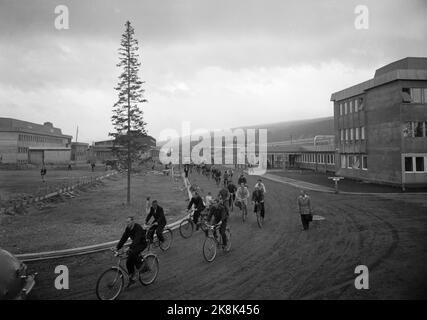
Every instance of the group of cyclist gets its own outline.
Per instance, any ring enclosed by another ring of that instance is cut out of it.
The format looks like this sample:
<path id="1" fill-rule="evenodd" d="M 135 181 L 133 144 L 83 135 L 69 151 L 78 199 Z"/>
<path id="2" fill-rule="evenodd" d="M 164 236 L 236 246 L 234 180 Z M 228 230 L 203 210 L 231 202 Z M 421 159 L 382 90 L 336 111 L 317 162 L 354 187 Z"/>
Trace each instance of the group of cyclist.
<path id="1" fill-rule="evenodd" d="M 234 204 L 246 214 L 250 195 L 246 177 L 242 173 L 238 179 L 238 186 L 234 185 L 232 178 L 234 172 L 230 169 L 226 169 L 223 174 L 220 169 L 213 166 L 196 166 L 196 171 L 209 177 L 212 176 L 219 186 L 219 182 L 223 176 L 223 185 L 215 198 L 209 191 L 203 200 L 199 190 L 192 188 L 192 197 L 188 203 L 187 210 L 194 209 L 193 220 L 197 231 L 200 227 L 202 214 L 206 209 L 206 223 L 218 226 L 219 232 L 222 239 L 223 249 L 227 248 L 227 240 L 226 231 L 230 212 L 234 210 Z M 144 251 L 148 245 L 148 241 L 152 242 L 155 233 L 160 243 L 164 242 L 163 231 L 167 223 L 163 208 L 159 206 L 156 200 L 150 202 L 150 198 L 147 198 L 145 210 L 146 216 L 144 225 L 142 226 L 136 222 L 133 216 L 129 216 L 126 220 L 127 226 L 121 238 L 116 247 L 116 251 L 120 251 L 129 238 L 132 240 L 128 253 L 126 264 L 129 274 L 129 285 L 135 283 L 138 271 L 141 267 L 140 253 Z M 259 178 L 253 190 L 251 201 L 260 205 L 261 210 L 260 214 L 263 220 L 265 213 L 264 204 L 266 190 L 265 186 Z M 185 174 L 187 178 L 190 170 L 187 166 Z M 149 223 L 153 217 L 153 223 Z M 217 236 L 215 228 L 215 237 Z"/>
<path id="2" fill-rule="evenodd" d="M 215 199 L 209 191 L 204 200 L 197 189 L 192 191 L 192 197 L 187 207 L 187 211 L 193 209 L 193 221 L 196 226 L 197 231 L 200 227 L 201 222 L 200 218 L 204 210 L 206 210 L 206 215 L 207 223 L 212 223 L 219 226 L 219 231 L 222 238 L 223 249 L 227 247 L 226 229 L 230 212 L 234 212 L 234 204 L 247 216 L 247 210 L 249 199 L 256 205 L 260 205 L 260 215 L 263 220 L 265 216 L 265 197 L 266 189 L 261 179 L 258 179 L 251 196 L 249 189 L 247 185 L 247 180 L 243 173 L 238 177 L 238 187 L 232 181 L 233 173 L 232 169 L 227 169 L 222 173 L 220 169 L 215 167 L 208 167 L 218 187 L 220 184 L 218 181 L 222 175 L 223 179 L 223 185 L 220 189 Z M 204 174 L 203 168 L 195 171 Z"/>

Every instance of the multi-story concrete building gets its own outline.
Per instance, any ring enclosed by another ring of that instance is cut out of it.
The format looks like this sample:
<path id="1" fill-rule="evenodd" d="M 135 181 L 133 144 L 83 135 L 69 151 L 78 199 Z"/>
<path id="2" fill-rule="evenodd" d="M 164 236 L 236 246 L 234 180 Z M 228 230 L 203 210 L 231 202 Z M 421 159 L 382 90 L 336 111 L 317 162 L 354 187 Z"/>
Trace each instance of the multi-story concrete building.
<path id="1" fill-rule="evenodd" d="M 53 127 L 52 123 L 46 122 L 42 125 L 38 124 L 9 118 L 0 118 L 0 163 L 15 164 L 21 165 L 30 163 L 38 165 L 47 164 L 62 164 L 69 163 L 71 151 L 70 147 L 72 136 L 62 134 L 61 129 Z"/>
<path id="2" fill-rule="evenodd" d="M 356 85 L 332 94 L 331 99 L 334 103 L 335 136 L 337 149 L 336 174 L 342 176 L 357 179 L 405 187 L 427 185 L 427 58 L 406 58 L 392 63 L 376 70 L 374 78 Z"/>

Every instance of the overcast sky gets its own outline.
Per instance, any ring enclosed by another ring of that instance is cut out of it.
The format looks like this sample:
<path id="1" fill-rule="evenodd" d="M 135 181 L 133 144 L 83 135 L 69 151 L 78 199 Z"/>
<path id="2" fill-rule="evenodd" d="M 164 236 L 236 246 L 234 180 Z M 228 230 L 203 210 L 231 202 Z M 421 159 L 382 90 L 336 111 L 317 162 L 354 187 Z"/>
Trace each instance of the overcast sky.
<path id="1" fill-rule="evenodd" d="M 76 126 L 79 125 L 79 141 L 89 142 L 105 139 L 111 129 L 111 110 L 116 98 L 115 88 L 119 72 L 117 51 L 126 20 L 131 20 L 141 47 L 140 53 L 142 62 L 141 77 L 146 82 L 145 86 L 147 103 L 142 105 L 148 132 L 157 139 L 161 130 L 168 128 L 180 130 L 182 121 L 190 121 L 192 129 L 203 128 L 213 129 L 327 116 L 332 116 L 331 93 L 372 78 L 375 69 L 395 60 L 410 56 L 427 56 L 427 0 L 328 1 L 238 0 L 146 0 L 125 1 L 101 0 L 96 1 L 0 0 L 0 117 L 10 117 L 38 123 L 50 121 L 65 133 L 75 136 Z M 70 18 L 70 30 L 57 30 L 54 25 L 56 5 L 68 5 Z M 369 30 L 357 30 L 354 25 L 356 6 L 362 4 L 369 8 Z"/>

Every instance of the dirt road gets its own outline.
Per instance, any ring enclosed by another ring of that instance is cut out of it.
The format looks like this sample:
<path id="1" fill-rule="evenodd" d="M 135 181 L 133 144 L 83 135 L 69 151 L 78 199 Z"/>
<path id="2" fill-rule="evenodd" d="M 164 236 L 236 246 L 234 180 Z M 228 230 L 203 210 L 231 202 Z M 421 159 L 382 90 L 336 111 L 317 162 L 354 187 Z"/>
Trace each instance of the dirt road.
<path id="1" fill-rule="evenodd" d="M 124 292 L 120 299 L 392 299 L 427 298 L 427 203 L 427 199 L 403 197 L 351 196 L 317 193 L 311 193 L 314 208 L 317 214 L 324 216 L 327 220 L 314 222 L 308 232 L 301 231 L 300 219 L 296 211 L 296 197 L 299 191 L 293 187 L 270 181 L 265 181 L 268 193 L 267 198 L 265 227 L 260 231 L 252 214 L 244 224 L 236 213 L 232 214 L 229 222 L 232 233 L 232 251 L 226 254 L 220 252 L 215 261 L 211 263 L 205 262 L 202 256 L 203 235 L 199 233 L 186 240 L 182 239 L 176 230 L 172 248 L 166 253 L 159 252 L 160 272 L 158 279 L 152 286 L 142 287 L 138 284 Z M 110 252 L 91 255 L 29 264 L 30 269 L 41 273 L 33 295 L 33 299 L 95 299 L 94 285 L 100 273 L 115 261 Z M 57 291 L 54 287 L 54 267 L 60 264 L 68 265 L 70 273 L 70 290 Z M 359 291 L 354 288 L 355 266 L 365 264 L 370 270 L 370 290 Z M 213 184 L 203 177 L 195 176 L 191 181 L 201 185 L 206 190 L 217 191 Z M 254 185 L 255 179 L 251 177 L 248 184 Z"/>

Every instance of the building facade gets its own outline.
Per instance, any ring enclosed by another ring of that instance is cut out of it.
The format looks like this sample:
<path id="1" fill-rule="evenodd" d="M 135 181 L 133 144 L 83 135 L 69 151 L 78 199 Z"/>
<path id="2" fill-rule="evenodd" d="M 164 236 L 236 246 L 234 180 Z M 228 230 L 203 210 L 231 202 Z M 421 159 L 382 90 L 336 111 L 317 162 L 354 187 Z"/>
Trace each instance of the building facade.
<path id="1" fill-rule="evenodd" d="M 71 149 L 70 147 L 72 136 L 62 134 L 61 129 L 53 127 L 52 123 L 46 121 L 43 125 L 14 119 L 8 118 L 0 118 L 0 163 L 21 165 L 30 164 L 40 165 L 47 164 L 64 164 L 69 162 L 71 154 Z"/>
<path id="2" fill-rule="evenodd" d="M 85 143 L 77 142 L 72 142 L 71 145 L 71 161 L 76 164 L 79 163 L 87 163 L 88 159 L 88 154 L 89 144 Z"/>
<path id="3" fill-rule="evenodd" d="M 95 142 L 89 147 L 88 156 L 89 161 L 95 163 L 97 162 L 104 163 L 107 161 L 113 161 L 117 160 L 113 152 L 114 140 L 104 140 Z M 150 150 L 156 148 L 156 140 L 152 137 L 147 135 L 143 137 L 138 138 L 145 147 L 146 151 L 141 154 L 141 159 L 145 159 L 151 156 Z"/>
<path id="4" fill-rule="evenodd" d="M 332 94 L 331 99 L 334 105 L 335 136 L 337 152 L 336 174 L 342 176 L 362 180 L 406 187 L 427 185 L 427 58 L 405 58 L 378 69 L 372 79 Z"/>

